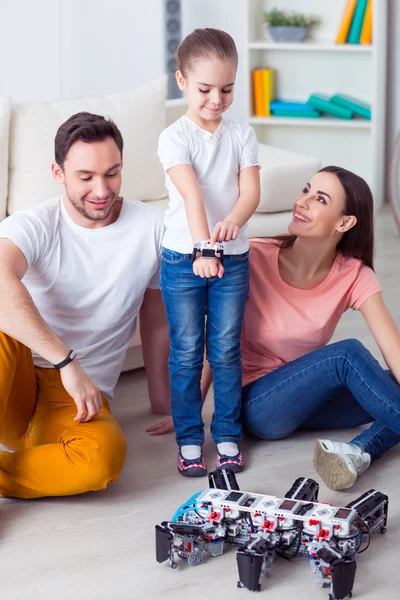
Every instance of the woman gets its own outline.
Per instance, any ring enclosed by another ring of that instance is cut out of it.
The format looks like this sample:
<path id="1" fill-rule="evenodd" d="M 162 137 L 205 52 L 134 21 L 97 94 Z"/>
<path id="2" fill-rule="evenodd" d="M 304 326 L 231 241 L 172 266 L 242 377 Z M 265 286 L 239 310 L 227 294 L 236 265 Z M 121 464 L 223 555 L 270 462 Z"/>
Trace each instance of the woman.
<path id="1" fill-rule="evenodd" d="M 400 441 L 400 335 L 382 299 L 381 289 L 373 271 L 373 204 L 371 192 L 365 181 L 347 170 L 337 167 L 325 167 L 313 177 L 295 201 L 288 235 L 272 239 L 256 239 L 251 242 L 250 265 L 250 293 L 246 307 L 242 333 L 243 387 L 242 425 L 248 434 L 268 440 L 285 438 L 297 429 L 332 429 L 356 427 L 374 421 L 372 425 L 349 443 L 320 440 L 316 442 L 314 460 L 315 468 L 327 486 L 333 489 L 344 489 L 350 487 L 371 462 Z M 385 371 L 359 341 L 350 339 L 328 345 L 342 314 L 349 308 L 361 311 L 392 373 Z"/>

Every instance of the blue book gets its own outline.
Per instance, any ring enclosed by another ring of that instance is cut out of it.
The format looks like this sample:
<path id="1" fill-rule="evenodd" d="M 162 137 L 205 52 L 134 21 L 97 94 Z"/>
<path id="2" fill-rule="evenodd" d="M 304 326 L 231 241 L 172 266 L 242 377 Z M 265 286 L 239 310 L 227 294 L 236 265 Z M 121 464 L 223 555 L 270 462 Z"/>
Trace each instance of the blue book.
<path id="1" fill-rule="evenodd" d="M 312 109 L 309 111 L 298 110 L 292 109 L 282 108 L 280 109 L 274 109 L 272 112 L 273 116 L 280 117 L 301 118 L 305 119 L 310 118 L 319 118 L 321 113 L 316 110 Z"/>
<path id="2" fill-rule="evenodd" d="M 313 94 L 309 97 L 308 102 L 312 107 L 321 112 L 331 115 L 335 117 L 346 119 L 351 119 L 354 113 L 350 110 L 337 105 L 329 101 L 329 97 L 323 94 Z"/>
<path id="3" fill-rule="evenodd" d="M 293 101 L 289 101 L 278 99 L 276 99 L 270 103 L 270 107 L 271 111 L 278 110 L 282 110 L 284 109 L 289 110 L 293 110 L 301 112 L 309 112 L 313 110 L 311 106 L 305 102 Z"/>
<path id="4" fill-rule="evenodd" d="M 355 44 L 359 44 L 365 14 L 368 2 L 368 0 L 358 0 L 354 13 L 347 40 L 348 43 Z"/>
<path id="5" fill-rule="evenodd" d="M 363 102 L 351 96 L 342 94 L 337 94 L 332 96 L 329 101 L 335 104 L 344 108 L 347 108 L 363 118 L 371 120 L 371 105 L 365 102 Z"/>

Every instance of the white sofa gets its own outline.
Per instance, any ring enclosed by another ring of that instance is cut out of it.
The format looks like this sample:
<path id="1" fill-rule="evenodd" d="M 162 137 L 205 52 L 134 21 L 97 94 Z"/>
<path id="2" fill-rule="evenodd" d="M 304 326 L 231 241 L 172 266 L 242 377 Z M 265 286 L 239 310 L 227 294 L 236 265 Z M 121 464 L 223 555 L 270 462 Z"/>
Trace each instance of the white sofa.
<path id="1" fill-rule="evenodd" d="M 166 91 L 166 76 L 143 87 L 110 96 L 68 99 L 56 102 L 13 105 L 11 98 L 0 98 L 0 221 L 7 215 L 34 205 L 62 193 L 61 187 L 51 177 L 50 165 L 54 158 L 54 137 L 58 126 L 72 114 L 83 110 L 111 116 L 121 130 L 124 140 L 124 161 L 122 194 L 155 204 L 163 208 L 167 205 L 164 176 L 157 157 L 157 139 L 162 130 L 185 112 L 184 103 L 175 101 L 165 101 Z M 319 159 L 260 144 L 260 151 L 262 192 L 260 206 L 249 222 L 249 237 L 272 235 L 286 231 L 292 203 L 304 184 L 320 167 Z M 142 366 L 142 360 L 139 334 L 137 333 L 131 345 L 124 368 L 125 370 Z"/>

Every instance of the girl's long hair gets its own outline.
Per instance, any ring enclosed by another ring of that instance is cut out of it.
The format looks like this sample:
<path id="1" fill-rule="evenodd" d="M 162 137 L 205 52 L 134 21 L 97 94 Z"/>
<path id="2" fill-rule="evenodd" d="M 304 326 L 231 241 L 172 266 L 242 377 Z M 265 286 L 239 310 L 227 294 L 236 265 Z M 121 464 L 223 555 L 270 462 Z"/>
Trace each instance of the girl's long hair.
<path id="1" fill-rule="evenodd" d="M 374 269 L 373 263 L 374 257 L 374 230 L 373 197 L 370 189 L 365 180 L 353 173 L 341 167 L 333 166 L 326 166 L 318 172 L 326 172 L 334 174 L 339 180 L 345 192 L 345 200 L 344 215 L 352 215 L 356 217 L 357 221 L 356 225 L 346 232 L 343 235 L 337 246 L 337 250 L 345 256 L 357 258 L 361 259 L 369 268 Z M 295 243 L 297 236 L 289 234 L 285 235 L 273 236 L 273 238 L 282 242 L 281 247 L 286 248 L 291 246 Z"/>

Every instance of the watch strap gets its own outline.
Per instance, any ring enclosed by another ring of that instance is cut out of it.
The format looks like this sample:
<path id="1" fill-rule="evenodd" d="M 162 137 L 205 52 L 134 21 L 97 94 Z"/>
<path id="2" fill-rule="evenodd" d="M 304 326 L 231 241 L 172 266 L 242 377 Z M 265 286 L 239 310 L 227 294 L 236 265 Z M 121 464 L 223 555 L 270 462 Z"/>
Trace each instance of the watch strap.
<path id="1" fill-rule="evenodd" d="M 70 351 L 65 359 L 58 363 L 53 365 L 57 370 L 59 370 L 66 366 L 68 364 L 73 361 L 76 356 L 76 352 L 74 350 L 70 350 Z"/>

